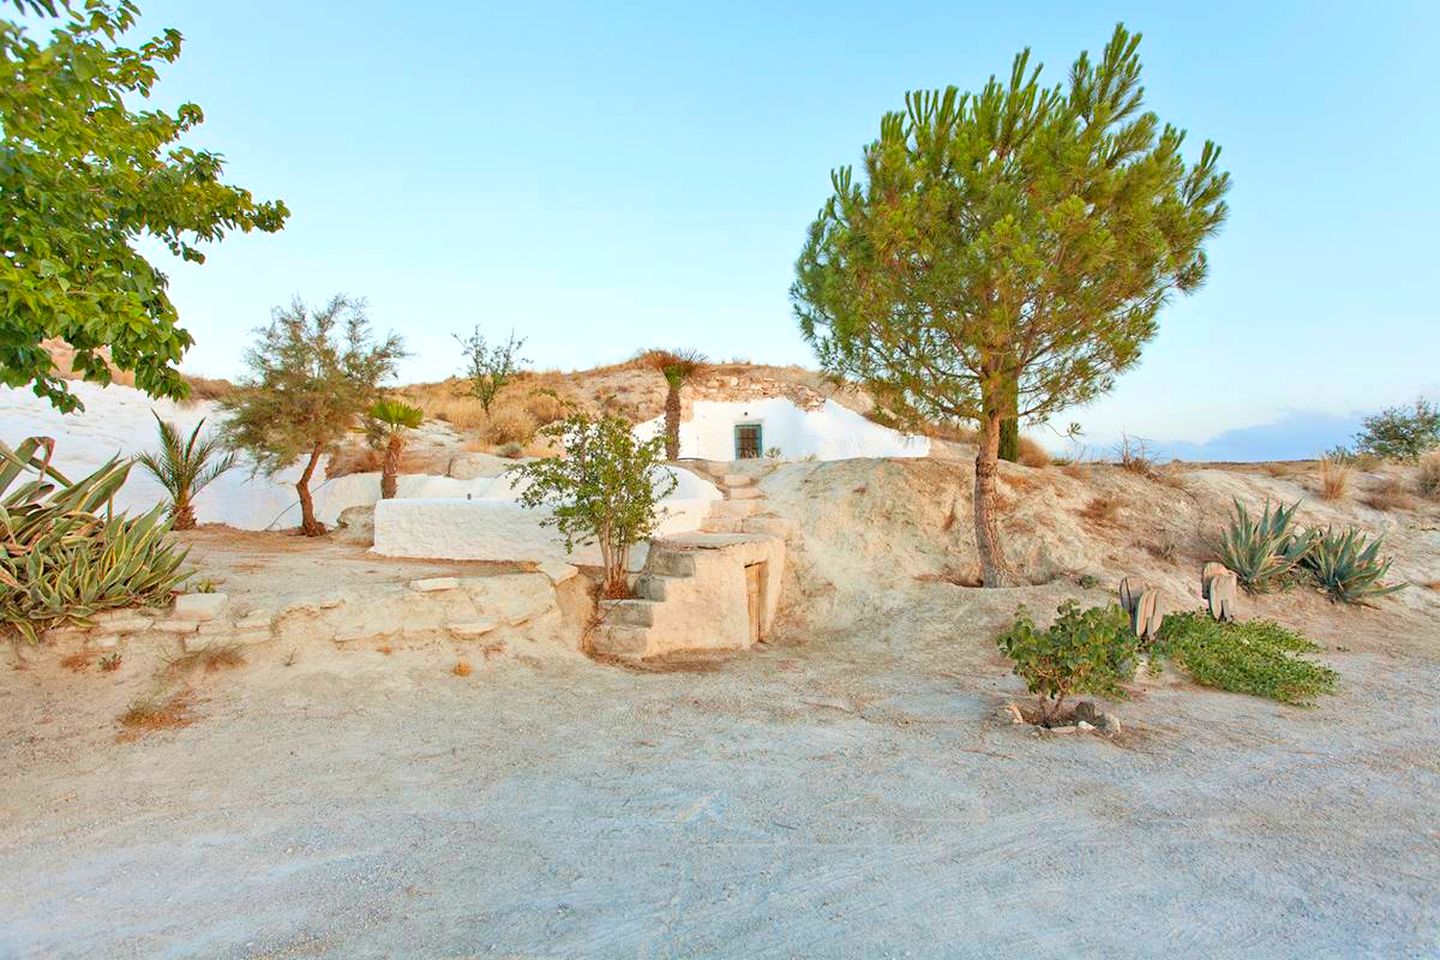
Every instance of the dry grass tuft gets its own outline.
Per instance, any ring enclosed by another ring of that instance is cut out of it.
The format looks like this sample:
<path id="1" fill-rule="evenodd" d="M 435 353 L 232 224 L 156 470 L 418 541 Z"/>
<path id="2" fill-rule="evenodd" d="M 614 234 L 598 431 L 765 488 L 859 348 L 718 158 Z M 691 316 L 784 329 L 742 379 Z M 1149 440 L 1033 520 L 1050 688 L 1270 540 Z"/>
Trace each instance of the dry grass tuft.
<path id="1" fill-rule="evenodd" d="M 1121 443 L 1116 447 L 1116 458 L 1119 465 L 1126 471 L 1152 479 L 1156 476 L 1156 466 L 1155 459 L 1147 442 L 1137 438 L 1132 438 L 1122 433 Z"/>
<path id="2" fill-rule="evenodd" d="M 452 670 L 455 675 L 461 677 L 468 677 L 473 673 L 473 669 L 467 661 L 462 659 L 456 663 Z"/>
<path id="3" fill-rule="evenodd" d="M 1383 512 L 1390 512 L 1415 509 L 1416 505 L 1414 498 L 1397 478 L 1386 478 L 1377 484 L 1362 498 L 1362 502 L 1373 509 Z"/>
<path id="4" fill-rule="evenodd" d="M 182 375 L 191 389 L 186 401 L 191 403 L 207 400 L 221 400 L 233 395 L 237 389 L 235 385 L 228 380 L 202 377 L 187 374 Z"/>
<path id="5" fill-rule="evenodd" d="M 245 664 L 245 659 L 240 645 L 233 643 L 214 643 L 204 647 L 182 653 L 166 660 L 166 671 L 177 674 L 190 672 L 201 668 L 206 672 L 214 672 L 220 669 L 236 667 Z"/>
<path id="6" fill-rule="evenodd" d="M 1417 487 L 1421 495 L 1434 499 L 1440 499 L 1440 450 L 1428 454 L 1421 459 L 1417 479 Z"/>
<path id="7" fill-rule="evenodd" d="M 1043 468 L 1051 465 L 1051 459 L 1047 451 L 1037 441 L 1025 436 L 1020 436 L 1018 446 L 1018 462 L 1025 466 L 1033 468 Z"/>
<path id="8" fill-rule="evenodd" d="M 1085 465 L 1078 462 L 1070 462 L 1061 467 L 1061 472 L 1070 478 L 1079 480 L 1088 478 L 1088 471 Z"/>
<path id="9" fill-rule="evenodd" d="M 1318 491 L 1321 498 L 1327 501 L 1334 501 L 1344 498 L 1348 488 L 1351 472 L 1349 465 L 1336 457 L 1327 457 L 1321 460 L 1319 474 L 1320 486 Z"/>
<path id="10" fill-rule="evenodd" d="M 93 663 L 94 653 L 88 650 L 82 650 L 70 654 L 62 658 L 59 662 L 60 666 L 77 673 L 85 671 Z"/>
<path id="11" fill-rule="evenodd" d="M 123 729 L 116 739 L 122 741 L 136 739 L 144 734 L 160 730 L 181 728 L 194 722 L 189 713 L 193 700 L 190 691 L 182 691 L 166 697 L 159 694 L 149 694 L 135 699 L 117 720 Z"/>
<path id="12" fill-rule="evenodd" d="M 977 588 L 983 586 L 983 580 L 978 564 L 965 567 L 958 567 L 952 564 L 947 564 L 937 573 L 924 573 L 915 575 L 913 579 L 920 582 L 941 582 L 968 588 Z"/>
<path id="13" fill-rule="evenodd" d="M 1097 525 L 1112 526 L 1117 523 L 1120 506 L 1120 501 L 1108 496 L 1096 496 L 1090 500 L 1086 507 L 1078 512 L 1080 517 Z"/>

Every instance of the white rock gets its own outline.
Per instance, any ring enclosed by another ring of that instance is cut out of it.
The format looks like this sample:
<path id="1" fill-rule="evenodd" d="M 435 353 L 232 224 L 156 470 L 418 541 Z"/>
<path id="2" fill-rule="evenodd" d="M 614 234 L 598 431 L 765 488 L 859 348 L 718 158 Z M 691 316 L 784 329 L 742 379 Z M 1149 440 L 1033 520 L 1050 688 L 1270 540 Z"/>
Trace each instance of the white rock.
<path id="1" fill-rule="evenodd" d="M 94 645 L 103 649 L 109 649 L 118 647 L 119 637 L 110 633 L 105 635 L 97 636 L 93 638 Z"/>
<path id="2" fill-rule="evenodd" d="M 437 592 L 457 589 L 459 585 L 458 579 L 453 577 L 439 577 L 413 580 L 409 584 L 410 589 L 419 592 Z"/>
<path id="3" fill-rule="evenodd" d="M 553 560 L 544 562 L 538 565 L 537 569 L 548 577 L 553 584 L 558 584 L 566 581 L 579 574 L 578 568 L 571 564 Z"/>
<path id="4" fill-rule="evenodd" d="M 189 634 L 198 632 L 201 621 L 195 620 L 183 620 L 169 619 L 157 621 L 151 626 L 151 630 L 164 633 Z"/>
<path id="5" fill-rule="evenodd" d="M 208 621 L 215 619 L 223 610 L 228 602 L 228 596 L 223 593 L 194 593 L 177 595 L 172 612 L 172 620 Z"/>
<path id="6" fill-rule="evenodd" d="M 499 626 L 498 622 L 491 620 L 480 620 L 470 622 L 451 624 L 448 629 L 451 635 L 457 639 L 474 639 L 485 635 L 493 631 Z"/>
<path id="7" fill-rule="evenodd" d="M 1096 729 L 1095 726 L 1087 721 L 1081 720 L 1076 725 L 1077 729 L 1081 731 L 1092 731 Z"/>

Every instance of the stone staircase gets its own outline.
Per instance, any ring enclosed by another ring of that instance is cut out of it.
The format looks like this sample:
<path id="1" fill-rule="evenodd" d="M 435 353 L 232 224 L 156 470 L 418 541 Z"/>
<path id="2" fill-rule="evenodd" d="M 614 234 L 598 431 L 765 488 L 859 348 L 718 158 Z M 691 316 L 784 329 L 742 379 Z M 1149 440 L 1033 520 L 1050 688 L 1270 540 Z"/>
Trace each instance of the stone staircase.
<path id="1" fill-rule="evenodd" d="M 764 494 L 758 483 L 773 469 L 773 464 L 763 460 L 731 461 L 692 461 L 685 465 L 718 487 L 724 498 L 712 506 L 709 516 L 701 528 L 703 532 L 726 533 L 747 532 L 749 519 L 767 514 Z"/>

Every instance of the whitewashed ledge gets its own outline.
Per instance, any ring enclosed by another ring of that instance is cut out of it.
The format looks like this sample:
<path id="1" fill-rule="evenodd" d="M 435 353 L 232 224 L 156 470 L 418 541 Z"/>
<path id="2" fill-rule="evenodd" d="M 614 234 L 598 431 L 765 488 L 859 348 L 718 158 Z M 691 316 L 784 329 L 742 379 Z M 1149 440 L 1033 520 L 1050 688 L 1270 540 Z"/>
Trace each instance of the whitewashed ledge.
<path id="1" fill-rule="evenodd" d="M 375 508 L 373 553 L 390 557 L 546 563 L 556 561 L 580 564 L 600 564 L 599 548 L 593 545 L 579 547 L 568 554 L 554 527 L 541 526 L 547 512 L 524 508 L 514 501 L 441 498 L 404 498 L 378 501 Z M 715 498 L 669 499 L 663 502 L 664 518 L 657 533 L 662 537 L 697 531 L 708 516 Z M 631 569 L 642 567 L 646 554 L 645 543 L 632 550 Z"/>

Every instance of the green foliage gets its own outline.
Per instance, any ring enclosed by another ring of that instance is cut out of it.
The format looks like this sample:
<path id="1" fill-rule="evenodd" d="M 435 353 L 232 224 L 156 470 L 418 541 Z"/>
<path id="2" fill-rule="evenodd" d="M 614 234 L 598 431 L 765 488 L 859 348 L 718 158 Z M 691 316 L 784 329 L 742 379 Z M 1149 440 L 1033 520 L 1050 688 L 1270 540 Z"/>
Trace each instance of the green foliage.
<path id="1" fill-rule="evenodd" d="M 665 406 L 665 458 L 672 461 L 679 458 L 680 451 L 681 391 L 684 385 L 708 367 L 708 359 L 704 354 L 692 349 L 665 350 L 660 348 L 640 352 L 637 359 L 642 363 L 658 371 L 665 377 L 667 384 L 667 394 Z"/>
<path id="2" fill-rule="evenodd" d="M 1422 398 L 1417 399 L 1412 409 L 1401 407 L 1389 408 L 1362 421 L 1363 431 L 1356 436 L 1356 447 L 1359 452 L 1383 459 L 1392 459 L 1412 462 L 1417 460 L 1425 453 L 1440 446 L 1440 409 L 1433 403 Z"/>
<path id="3" fill-rule="evenodd" d="M 112 375 L 101 351 L 107 348 L 114 367 L 134 373 L 136 386 L 153 395 L 183 397 L 187 388 L 175 365 L 192 342 L 166 293 L 167 278 L 136 250 L 142 237 L 154 238 L 183 260 L 203 263 L 201 244 L 220 240 L 231 231 L 279 231 L 289 213 L 282 202 L 257 202 L 248 191 L 221 182 L 223 164 L 220 155 L 177 144 L 204 120 L 199 106 L 184 102 L 172 112 L 134 109 L 149 98 L 161 65 L 175 62 L 181 51 L 182 36 L 173 29 L 133 47 L 121 46 L 120 37 L 134 25 L 137 12 L 130 0 L 92 0 L 79 9 L 45 0 L 21 0 L 20 10 L 61 17 L 42 43 L 15 22 L 0 19 L 0 300 L 6 335 L 0 339 L 0 383 L 31 388 L 64 412 L 81 406 L 57 374 L 43 341 L 60 338 L 75 348 L 73 367 L 84 379 L 107 384 Z"/>
<path id="4" fill-rule="evenodd" d="M 419 408 L 396 399 L 385 399 L 372 404 L 368 412 L 369 417 L 389 430 L 414 429 L 419 427 L 423 421 L 423 411 Z"/>
<path id="5" fill-rule="evenodd" d="M 1320 648 L 1300 635 L 1272 621 L 1220 622 L 1201 611 L 1187 611 L 1166 616 L 1151 656 L 1158 660 L 1170 659 L 1179 664 L 1196 683 L 1238 693 L 1244 693 L 1293 704 L 1310 704 L 1318 694 L 1333 692 L 1338 676 L 1334 671 L 1296 655 L 1315 652 Z"/>
<path id="6" fill-rule="evenodd" d="M 846 167 L 831 173 L 833 192 L 810 228 L 790 293 L 801 329 L 827 371 L 864 381 L 883 407 L 910 423 L 963 419 L 979 422 L 982 433 L 976 476 L 976 531 L 987 585 L 1006 580 L 993 517 L 1000 424 L 1007 418 L 1045 419 L 1065 407 L 1091 401 L 1138 360 L 1141 346 L 1155 334 L 1157 313 L 1173 291 L 1192 292 L 1206 277 L 1205 243 L 1225 220 L 1229 176 L 1218 169 L 1219 149 L 1207 141 L 1193 165 L 1181 156 L 1185 134 L 1144 109 L 1137 35 L 1118 25 L 1098 62 L 1082 52 L 1064 84 L 1043 87 L 1026 51 L 1016 56 L 1008 80 L 993 78 L 976 94 L 950 89 L 906 94 L 904 111 L 884 115 L 878 139 L 865 148 L 863 183 Z"/>
<path id="7" fill-rule="evenodd" d="M 271 475 L 307 456 L 305 472 L 297 484 L 303 514 L 302 529 L 308 536 L 323 533 L 324 528 L 314 519 L 308 484 L 321 456 L 333 449 L 377 399 L 380 382 L 394 374 L 398 360 L 405 355 L 401 339 L 393 333 L 378 343 L 372 339 L 363 301 L 338 294 L 323 307 L 311 312 L 297 297 L 288 308 L 276 308 L 271 325 L 257 331 L 260 340 L 245 356 L 251 372 L 234 394 L 219 403 L 230 414 L 223 432 L 230 445 L 248 451 L 259 469 Z"/>
<path id="8" fill-rule="evenodd" d="M 1324 532 L 1317 534 L 1302 561 L 1303 566 L 1333 599 L 1343 603 L 1366 605 L 1371 601 L 1403 589 L 1406 583 L 1387 585 L 1381 581 L 1389 571 L 1392 561 L 1388 558 L 1383 560 L 1378 556 L 1384 538 L 1377 538 L 1372 542 L 1362 533 L 1353 527 L 1339 533 L 1328 527 Z"/>
<path id="9" fill-rule="evenodd" d="M 1073 600 L 1066 600 L 1059 608 L 1055 623 L 1048 630 L 1038 631 L 1023 607 L 1018 611 L 1015 623 L 995 640 L 1000 651 L 1013 662 L 1014 673 L 1025 681 L 1028 690 L 1039 697 L 1042 716 L 1047 723 L 1056 717 L 1064 700 L 1072 694 L 1085 693 L 1116 697 L 1125 695 L 1120 683 L 1134 676 L 1139 643 L 1131 630 L 1125 612 L 1115 605 L 1081 610 Z"/>
<path id="10" fill-rule="evenodd" d="M 420 427 L 423 420 L 423 410 L 395 399 L 384 399 L 373 404 L 368 411 L 367 433 L 372 444 L 385 450 L 382 466 L 381 491 L 382 499 L 394 498 L 398 491 L 398 473 L 400 456 L 404 446 L 406 431 Z"/>
<path id="11" fill-rule="evenodd" d="M 1288 579 L 1309 548 L 1314 536 L 1293 530 L 1293 518 L 1299 502 L 1287 508 L 1282 503 L 1273 507 L 1267 500 L 1263 514 L 1257 519 L 1252 519 L 1245 505 L 1236 499 L 1234 516 L 1222 534 L 1217 550 L 1218 559 L 1237 575 L 1239 582 L 1252 592 L 1259 593 L 1268 591 Z"/>
<path id="12" fill-rule="evenodd" d="M 110 515 L 107 505 L 126 480 L 131 464 L 116 458 L 81 480 L 72 482 L 49 465 L 55 443 L 48 438 L 29 438 L 14 449 L 0 443 L 0 587 L 0 625 L 33 643 L 44 630 L 71 622 L 86 624 L 94 614 L 110 609 L 165 603 L 186 574 L 181 568 L 187 554 L 165 536 L 170 531 L 161 506 L 138 518 Z"/>
<path id="13" fill-rule="evenodd" d="M 136 457 L 136 462 L 154 476 L 167 492 L 171 501 L 169 512 L 173 528 L 179 530 L 192 529 L 195 525 L 193 498 L 214 480 L 235 466 L 235 454 L 222 452 L 220 437 L 212 436 L 202 439 L 201 434 L 205 421 L 201 420 L 184 440 L 175 426 L 155 415 L 160 437 L 160 451 L 148 451 Z"/>
<path id="14" fill-rule="evenodd" d="M 454 336 L 463 349 L 466 361 L 465 375 L 469 382 L 468 393 L 478 399 L 487 416 L 496 396 L 508 383 L 512 382 L 528 360 L 519 356 L 519 351 L 524 347 L 525 338 L 517 338 L 512 330 L 507 339 L 491 346 L 477 325 L 468 337 Z"/>
<path id="15" fill-rule="evenodd" d="M 571 551 L 578 544 L 599 542 L 605 571 L 606 596 L 626 596 L 626 568 L 630 547 L 639 540 L 652 535 L 661 518 L 659 503 L 677 487 L 676 476 L 660 468 L 663 438 L 638 441 L 625 420 L 609 415 L 595 420 L 578 411 L 540 431 L 563 444 L 565 456 L 539 459 L 510 469 L 526 485 L 520 495 L 520 503 L 527 508 L 547 508 L 550 512 L 542 523 L 556 528 Z"/>

